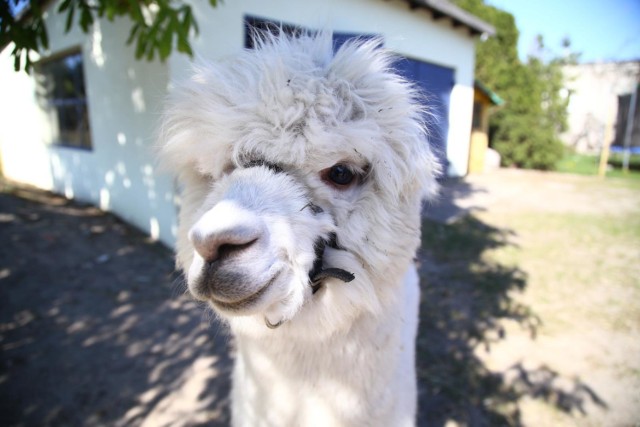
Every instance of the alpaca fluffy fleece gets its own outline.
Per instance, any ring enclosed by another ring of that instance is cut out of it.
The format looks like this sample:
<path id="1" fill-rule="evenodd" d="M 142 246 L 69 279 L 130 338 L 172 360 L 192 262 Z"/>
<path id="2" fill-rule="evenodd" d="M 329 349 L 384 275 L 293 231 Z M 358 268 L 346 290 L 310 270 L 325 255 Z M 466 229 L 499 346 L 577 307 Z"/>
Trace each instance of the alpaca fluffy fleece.
<path id="1" fill-rule="evenodd" d="M 392 70 L 392 57 L 376 40 L 347 42 L 334 54 L 330 33 L 315 35 L 263 37 L 256 48 L 215 63 L 200 63 L 190 80 L 175 86 L 169 98 L 160 133 L 161 159 L 178 177 L 183 189 L 177 245 L 177 264 L 184 272 L 189 289 L 196 298 L 209 302 L 217 314 L 228 323 L 239 347 L 233 373 L 232 416 L 234 426 L 409 426 L 415 424 L 416 388 L 414 355 L 419 299 L 418 277 L 412 261 L 420 241 L 421 199 L 435 195 L 438 167 L 426 140 L 423 122 L 424 113 L 415 90 Z M 336 277 L 325 277 L 314 294 L 309 275 L 320 260 L 322 267 L 344 270 L 355 277 L 348 283 Z"/>

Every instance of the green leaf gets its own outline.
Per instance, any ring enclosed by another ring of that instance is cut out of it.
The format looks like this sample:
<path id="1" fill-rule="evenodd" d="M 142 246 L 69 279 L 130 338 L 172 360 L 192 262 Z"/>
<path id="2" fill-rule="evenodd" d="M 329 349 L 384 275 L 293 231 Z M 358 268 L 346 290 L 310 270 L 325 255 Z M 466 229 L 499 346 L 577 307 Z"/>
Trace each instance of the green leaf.
<path id="1" fill-rule="evenodd" d="M 133 41 L 135 39 L 136 35 L 141 28 L 141 25 L 137 23 L 135 23 L 132 27 L 128 38 L 126 42 L 127 45 L 130 45 Z"/>
<path id="2" fill-rule="evenodd" d="M 156 43 L 157 43 L 157 38 L 158 28 L 156 27 L 152 27 L 149 32 L 148 32 L 146 37 L 147 39 L 147 43 L 150 47 L 151 46 Z"/>
<path id="3" fill-rule="evenodd" d="M 22 51 L 23 50 L 15 48 L 12 54 L 14 57 L 14 69 L 16 72 L 20 71 L 21 65 L 21 61 Z"/>
<path id="4" fill-rule="evenodd" d="M 24 39 L 22 44 L 26 49 L 27 51 L 32 50 L 38 50 L 38 46 L 37 29 L 34 23 L 29 29 L 28 33 L 24 35 Z"/>
<path id="5" fill-rule="evenodd" d="M 184 9 L 184 14 L 182 24 L 182 28 L 185 33 L 189 33 L 190 28 L 193 28 L 196 34 L 198 34 L 199 30 L 196 22 L 193 18 L 193 14 L 191 8 L 185 5 L 183 9 Z"/>
<path id="6" fill-rule="evenodd" d="M 75 6 L 71 5 L 67 14 L 67 17 L 65 27 L 65 33 L 69 33 L 70 30 L 72 25 L 73 25 L 73 21 L 75 12 Z"/>
<path id="7" fill-rule="evenodd" d="M 170 54 L 172 49 L 172 46 L 174 30 L 172 26 L 168 26 L 164 31 L 161 37 L 159 44 L 159 55 L 161 60 L 165 60 Z"/>
<path id="8" fill-rule="evenodd" d="M 193 53 L 190 45 L 187 38 L 180 34 L 179 34 L 178 38 L 177 47 L 178 51 L 186 54 L 192 57 Z"/>
<path id="9" fill-rule="evenodd" d="M 129 8 L 129 17 L 136 23 L 141 25 L 145 25 L 144 15 L 143 14 L 141 8 L 141 3 L 137 1 L 133 1 L 133 5 L 132 3 L 130 10 Z"/>
<path id="10" fill-rule="evenodd" d="M 144 55 L 146 48 L 147 41 L 147 37 L 144 31 L 143 31 L 139 33 L 136 45 L 135 54 L 136 59 L 141 59 Z"/>
<path id="11" fill-rule="evenodd" d="M 40 44 L 42 48 L 47 49 L 48 47 L 48 35 L 46 29 L 42 20 L 38 20 L 36 24 L 37 30 L 37 36 L 39 40 Z"/>
<path id="12" fill-rule="evenodd" d="M 148 48 L 146 56 L 147 61 L 152 62 L 155 56 L 156 45 L 155 47 L 152 43 Z"/>
<path id="13" fill-rule="evenodd" d="M 116 6 L 110 3 L 108 5 L 105 1 L 104 6 L 104 10 L 103 12 L 109 21 L 113 21 L 115 16 L 116 16 L 117 11 Z"/>
<path id="14" fill-rule="evenodd" d="M 64 11 L 71 6 L 71 7 L 75 6 L 73 4 L 73 0 L 64 0 L 60 5 L 58 9 L 58 13 L 60 13 Z"/>
<path id="15" fill-rule="evenodd" d="M 90 27 L 93 23 L 93 17 L 90 9 L 89 6 L 85 5 L 82 8 L 81 13 L 80 24 L 81 28 L 84 33 L 88 33 Z"/>

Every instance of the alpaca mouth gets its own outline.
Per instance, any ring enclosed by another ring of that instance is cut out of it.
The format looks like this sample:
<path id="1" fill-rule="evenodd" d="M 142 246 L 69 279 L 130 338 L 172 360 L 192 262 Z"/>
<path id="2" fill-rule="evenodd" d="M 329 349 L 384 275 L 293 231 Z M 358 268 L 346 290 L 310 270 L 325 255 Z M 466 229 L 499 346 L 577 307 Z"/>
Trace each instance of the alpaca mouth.
<path id="1" fill-rule="evenodd" d="M 263 286 L 254 293 L 248 296 L 235 301 L 225 301 L 218 299 L 213 296 L 210 297 L 210 302 L 216 307 L 222 310 L 236 312 L 250 307 L 257 303 L 268 290 L 278 277 L 280 275 L 278 273 Z"/>

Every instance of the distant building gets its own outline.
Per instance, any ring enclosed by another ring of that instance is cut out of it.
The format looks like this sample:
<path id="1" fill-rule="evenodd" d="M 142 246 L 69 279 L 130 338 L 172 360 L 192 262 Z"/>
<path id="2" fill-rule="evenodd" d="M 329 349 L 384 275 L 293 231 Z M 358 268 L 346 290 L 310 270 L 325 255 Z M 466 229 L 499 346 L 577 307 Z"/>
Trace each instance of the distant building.
<path id="1" fill-rule="evenodd" d="M 44 52 L 34 75 L 14 72 L 10 45 L 0 52 L 0 154 L 3 173 L 10 179 L 30 184 L 94 204 L 119 216 L 169 245 L 173 243 L 176 231 L 176 207 L 180 198 L 171 179 L 156 170 L 153 147 L 155 127 L 171 81 L 185 78 L 190 72 L 190 58 L 175 53 L 165 63 L 134 60 L 134 48 L 125 46 L 131 25 L 124 19 L 97 21 L 86 36 L 76 28 L 65 35 L 65 15 L 56 14 L 60 1 L 51 2 L 45 21 L 49 32 L 49 50 Z M 495 33 L 493 27 L 445 0 L 328 0 L 317 2 L 293 0 L 230 0 L 212 8 L 208 2 L 192 2 L 200 34 L 191 40 L 195 55 L 209 59 L 221 58 L 246 47 L 246 28 L 253 22 L 275 22 L 313 30 L 329 25 L 336 33 L 337 43 L 353 35 L 380 36 L 385 46 L 403 58 L 397 68 L 427 93 L 431 108 L 438 116 L 431 129 L 432 143 L 446 164 L 449 175 L 461 176 L 467 173 L 474 93 L 475 41 L 482 35 Z"/>
<path id="2" fill-rule="evenodd" d="M 570 98 L 568 113 L 568 131 L 561 136 L 564 143 L 583 153 L 598 153 L 603 146 L 607 121 L 613 119 L 612 141 L 619 145 L 626 126 L 626 116 L 624 112 L 628 111 L 629 101 L 636 85 L 640 84 L 640 60 L 637 61 L 591 63 L 565 66 L 563 70 L 566 82 L 567 94 Z M 638 132 L 634 132 L 634 141 L 638 139 Z M 636 118 L 640 113 L 640 109 L 636 109 Z M 638 120 L 634 120 L 637 126 Z"/>

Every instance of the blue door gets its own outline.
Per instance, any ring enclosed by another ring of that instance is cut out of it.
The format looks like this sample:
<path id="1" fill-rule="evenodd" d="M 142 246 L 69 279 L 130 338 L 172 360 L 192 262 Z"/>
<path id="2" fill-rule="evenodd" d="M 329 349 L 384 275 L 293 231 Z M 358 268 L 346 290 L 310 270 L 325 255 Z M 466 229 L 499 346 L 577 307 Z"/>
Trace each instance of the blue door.
<path id="1" fill-rule="evenodd" d="M 397 70 L 406 78 L 416 83 L 426 98 L 426 102 L 434 117 L 425 117 L 430 133 L 429 137 L 431 145 L 446 171 L 448 165 L 446 153 L 448 132 L 449 125 L 448 120 L 451 93 L 454 83 L 454 70 L 449 68 L 409 58 L 404 58 L 396 63 Z"/>
<path id="2" fill-rule="evenodd" d="M 446 171 L 448 164 L 446 152 L 449 125 L 448 120 L 451 93 L 454 83 L 454 70 L 449 68 L 409 58 L 403 58 L 395 64 L 396 69 L 402 76 L 416 84 L 426 99 L 431 115 L 425 118 L 430 134 L 429 141 L 432 148 Z M 338 49 L 345 41 L 353 37 L 364 38 L 371 38 L 375 35 L 348 33 L 335 33 L 334 38 L 334 49 Z"/>
<path id="3" fill-rule="evenodd" d="M 354 38 L 363 39 L 369 39 L 373 38 L 378 37 L 382 40 L 380 37 L 372 34 L 352 33 L 342 33 L 334 32 L 333 36 L 334 52 L 338 50 L 344 43 L 350 39 Z M 383 45 L 381 44 L 380 48 Z"/>

